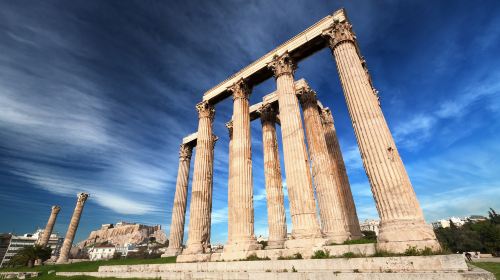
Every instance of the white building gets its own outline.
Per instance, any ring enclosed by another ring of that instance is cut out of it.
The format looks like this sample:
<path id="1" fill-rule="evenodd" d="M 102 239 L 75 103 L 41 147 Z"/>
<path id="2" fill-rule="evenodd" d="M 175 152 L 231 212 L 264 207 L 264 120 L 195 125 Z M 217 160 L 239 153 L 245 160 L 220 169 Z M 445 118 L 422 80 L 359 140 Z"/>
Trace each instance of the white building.
<path id="1" fill-rule="evenodd" d="M 120 253 L 122 257 L 127 257 L 129 253 L 133 252 L 137 252 L 139 251 L 137 247 L 134 244 L 128 243 L 123 246 L 115 246 L 116 252 Z"/>
<path id="2" fill-rule="evenodd" d="M 364 222 L 360 223 L 360 227 L 361 231 L 373 231 L 378 237 L 379 231 L 380 221 L 378 220 L 365 220 Z"/>
<path id="3" fill-rule="evenodd" d="M 10 235 L 10 240 L 8 240 L 9 244 L 3 257 L 0 264 L 0 267 L 3 267 L 8 264 L 8 263 L 17 252 L 24 247 L 29 246 L 33 246 L 38 239 L 38 237 L 33 237 L 33 235 L 31 234 L 24 234 L 26 235 L 18 236 L 14 235 Z"/>
<path id="4" fill-rule="evenodd" d="M 54 257 L 58 257 L 64 240 L 64 238 L 53 232 L 51 235 L 47 244 L 47 246 L 51 248 L 52 249 L 51 256 Z M 37 238 L 37 242 L 42 238 L 44 229 L 38 229 L 32 236 Z"/>
<path id="5" fill-rule="evenodd" d="M 446 228 L 450 227 L 450 220 L 455 226 L 459 227 L 463 226 L 467 220 L 466 219 L 466 218 L 451 217 L 447 219 L 442 219 L 431 223 L 434 229 L 439 228 Z"/>
<path id="6" fill-rule="evenodd" d="M 107 245 L 97 245 L 88 250 L 89 258 L 91 261 L 104 260 L 112 259 L 116 251 L 116 250 L 115 246 L 105 244 Z"/>

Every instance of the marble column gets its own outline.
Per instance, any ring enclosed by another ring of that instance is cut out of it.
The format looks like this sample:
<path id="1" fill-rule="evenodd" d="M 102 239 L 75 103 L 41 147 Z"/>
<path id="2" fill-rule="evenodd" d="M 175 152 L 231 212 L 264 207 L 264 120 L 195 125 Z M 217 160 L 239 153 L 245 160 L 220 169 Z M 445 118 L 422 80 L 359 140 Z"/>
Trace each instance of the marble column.
<path id="1" fill-rule="evenodd" d="M 54 205 L 51 209 L 51 213 L 45 228 L 42 234 L 42 236 L 38 242 L 38 246 L 39 245 L 43 247 L 46 247 L 47 245 L 53 230 L 57 217 L 57 216 L 60 211 L 60 206 Z"/>
<path id="2" fill-rule="evenodd" d="M 371 83 L 370 77 L 363 63 L 352 27 L 348 21 L 334 23 L 329 29 L 322 32 L 329 44 L 336 62 L 341 82 L 363 162 L 375 199 L 377 209 L 381 219 L 380 231 L 377 245 L 379 249 L 394 252 L 403 252 L 410 246 L 421 248 L 428 247 L 434 249 L 440 249 L 439 244 L 431 227 L 425 223 L 422 211 L 417 200 L 416 196 L 381 109 L 376 92 Z"/>
<path id="3" fill-rule="evenodd" d="M 60 253 L 57 263 L 64 263 L 68 262 L 70 252 L 79 223 L 83 209 L 85 203 L 89 196 L 89 194 L 85 193 L 79 193 L 78 196 L 76 206 L 67 231 Z"/>
<path id="4" fill-rule="evenodd" d="M 174 203 L 172 211 L 172 218 L 170 230 L 169 246 L 164 256 L 178 256 L 182 251 L 182 245 L 184 233 L 185 219 L 187 199 L 189 175 L 191 158 L 192 154 L 193 146 L 188 144 L 183 144 L 180 146 L 179 157 L 179 162 Z"/>
<path id="5" fill-rule="evenodd" d="M 229 186 L 230 199 L 228 205 L 228 214 L 230 218 L 228 225 L 231 229 L 228 239 L 228 243 L 224 246 L 224 251 L 244 251 L 260 249 L 261 245 L 257 243 L 254 233 L 253 181 L 252 174 L 251 144 L 249 102 L 249 97 L 251 92 L 250 88 L 242 78 L 228 89 L 233 94 L 233 127 L 229 162 L 231 173 L 231 183 Z"/>
<path id="6" fill-rule="evenodd" d="M 197 140 L 197 147 L 194 165 L 194 169 L 190 209 L 190 216 L 187 247 L 183 250 L 183 254 L 197 254 L 209 252 L 211 211 L 212 205 L 213 173 L 214 147 L 216 139 L 212 131 L 212 125 L 215 112 L 213 105 L 206 101 L 199 103 L 196 107 L 199 114 L 199 120 Z"/>
<path id="7" fill-rule="evenodd" d="M 267 208 L 269 233 L 267 249 L 276 249 L 283 248 L 287 235 L 286 217 L 284 203 L 284 197 L 281 172 L 278 147 L 276 129 L 276 111 L 270 104 L 265 104 L 260 110 L 262 129 L 262 136 L 264 160 L 265 186 L 266 190 Z"/>
<path id="8" fill-rule="evenodd" d="M 229 163 L 228 174 L 228 207 L 233 204 L 233 198 L 234 192 L 232 191 L 234 188 L 233 184 L 234 180 L 233 171 L 232 172 L 233 165 Z M 228 236 L 227 243 L 230 244 L 232 243 L 233 229 L 232 225 L 237 218 L 234 212 L 228 210 Z M 229 137 L 229 159 L 233 158 L 233 121 L 231 120 L 225 124 L 226 128 L 228 129 Z"/>
<path id="9" fill-rule="evenodd" d="M 332 168 L 324 135 L 315 92 L 309 88 L 301 89 L 300 95 L 300 99 L 303 111 L 305 127 L 310 157 L 312 164 L 312 172 L 320 214 L 322 231 L 329 242 L 341 243 L 349 239 L 349 234 L 341 202 L 341 196 L 339 182 L 331 172 Z"/>
<path id="10" fill-rule="evenodd" d="M 331 163 L 332 173 L 337 180 L 340 187 L 341 195 L 341 203 L 349 231 L 352 239 L 358 239 L 362 237 L 362 235 L 356 210 L 343 158 L 339 143 L 337 137 L 333 118 L 330 109 L 326 108 L 321 109 L 321 116 L 324 134 Z"/>
<path id="11" fill-rule="evenodd" d="M 268 66 L 273 70 L 277 85 L 277 90 L 284 156 L 286 180 L 290 205 L 290 210 L 292 221 L 292 239 L 308 239 L 321 237 L 320 227 L 317 219 L 314 193 L 312 185 L 311 176 L 305 144 L 305 139 L 298 100 L 296 94 L 294 84 L 294 72 L 296 68 L 296 64 L 287 52 L 280 56 L 276 56 Z"/>

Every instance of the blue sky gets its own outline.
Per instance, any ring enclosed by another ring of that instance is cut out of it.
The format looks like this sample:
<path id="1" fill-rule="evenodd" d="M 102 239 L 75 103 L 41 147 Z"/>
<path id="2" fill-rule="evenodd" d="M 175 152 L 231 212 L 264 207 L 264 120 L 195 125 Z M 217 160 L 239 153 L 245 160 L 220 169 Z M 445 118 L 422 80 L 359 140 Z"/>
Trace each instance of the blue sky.
<path id="1" fill-rule="evenodd" d="M 500 209 L 500 32 L 500 4 L 496 1 L 394 1 L 250 1 L 127 1 L 21 1 L 0 1 L 0 232 L 29 232 L 44 226 L 53 203 L 63 206 L 55 229 L 64 235 L 79 191 L 91 193 L 83 215 L 76 239 L 81 240 L 101 224 L 121 220 L 163 225 L 168 233 L 178 165 L 178 147 L 183 137 L 197 129 L 197 115 L 194 107 L 205 91 L 336 9 L 345 7 L 357 34 L 362 53 L 366 58 L 375 86 L 380 92 L 382 107 L 428 221 L 454 215 L 485 214 L 489 207 Z M 362 165 L 333 59 L 326 49 L 300 63 L 296 78 L 306 79 L 324 104 L 332 109 L 360 220 L 378 217 Z M 231 99 L 217 104 L 214 131 L 219 138 L 215 150 L 212 242 L 224 242 L 227 237 L 227 200 L 228 134 L 224 125 L 230 118 L 232 111 Z M 266 234 L 267 220 L 263 172 L 260 121 L 252 122 L 252 140 L 256 234 Z M 276 89 L 272 79 L 254 88 L 251 103 L 259 102 L 264 95 Z"/>

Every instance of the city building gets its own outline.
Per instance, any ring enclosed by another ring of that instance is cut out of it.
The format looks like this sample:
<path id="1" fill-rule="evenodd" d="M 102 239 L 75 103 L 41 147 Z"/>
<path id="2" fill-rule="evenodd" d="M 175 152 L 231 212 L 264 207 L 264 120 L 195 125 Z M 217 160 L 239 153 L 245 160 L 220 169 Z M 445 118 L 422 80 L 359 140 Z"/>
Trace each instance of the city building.
<path id="1" fill-rule="evenodd" d="M 116 247 L 115 246 L 116 252 L 120 253 L 122 257 L 127 257 L 129 253 L 133 252 L 137 252 L 139 251 L 136 245 L 129 243 L 126 244 L 122 246 L 118 245 Z"/>
<path id="2" fill-rule="evenodd" d="M 97 245 L 89 249 L 88 254 L 89 254 L 89 258 L 91 261 L 104 260 L 112 259 L 116 251 L 116 249 L 114 245 L 104 244 L 100 245 Z"/>
<path id="3" fill-rule="evenodd" d="M 447 228 L 451 226 L 450 220 L 455 226 L 459 227 L 463 226 L 467 220 L 465 219 L 460 218 L 456 217 L 451 217 L 447 219 L 442 219 L 431 223 L 434 229 L 439 228 Z"/>
<path id="4" fill-rule="evenodd" d="M 22 249 L 24 247 L 29 246 L 33 246 L 37 240 L 38 238 L 39 237 L 34 237 L 33 234 L 25 234 L 21 236 L 11 235 L 10 236 L 9 244 L 7 248 L 0 264 L 0 267 L 4 267 L 11 260 L 13 256 L 17 254 L 18 250 Z M 3 239 L 2 243 L 9 238 L 7 237 Z"/>
<path id="5" fill-rule="evenodd" d="M 378 237 L 379 232 L 380 220 L 365 220 L 364 222 L 360 223 L 360 227 L 361 231 L 373 231 Z"/>
<path id="6" fill-rule="evenodd" d="M 54 232 L 51 235 L 47 244 L 47 246 L 51 248 L 52 252 L 51 256 L 54 257 L 58 257 L 60 253 L 61 248 L 64 241 L 64 237 L 60 236 L 58 233 Z M 44 230 L 42 229 L 38 229 L 33 235 L 33 237 L 37 238 L 37 242 L 42 238 Z"/>

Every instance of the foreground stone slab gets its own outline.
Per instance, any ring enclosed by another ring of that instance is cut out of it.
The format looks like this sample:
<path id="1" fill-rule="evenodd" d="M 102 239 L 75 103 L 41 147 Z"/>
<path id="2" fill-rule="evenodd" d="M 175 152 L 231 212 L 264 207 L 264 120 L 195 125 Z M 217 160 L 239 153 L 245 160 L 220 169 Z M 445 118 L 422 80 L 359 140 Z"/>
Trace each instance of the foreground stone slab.
<path id="1" fill-rule="evenodd" d="M 135 278 L 150 279 L 154 278 L 158 279 L 256 279 L 260 280 L 271 279 L 309 279 L 313 280 L 328 279 L 378 279 L 382 280 L 419 279 L 445 280 L 452 279 L 467 279 L 494 280 L 494 275 L 479 268 L 468 269 L 467 265 L 461 255 L 439 255 L 437 256 L 402 257 L 394 257 L 339 259 L 282 260 L 278 261 L 255 261 L 221 262 L 190 263 L 135 265 L 101 266 L 98 272 L 57 272 L 57 276 L 71 276 L 84 275 L 98 277 Z"/>

